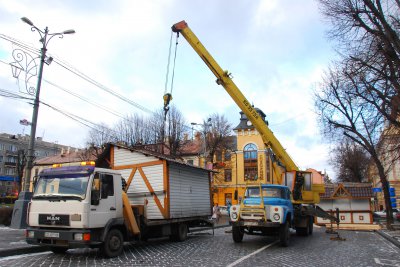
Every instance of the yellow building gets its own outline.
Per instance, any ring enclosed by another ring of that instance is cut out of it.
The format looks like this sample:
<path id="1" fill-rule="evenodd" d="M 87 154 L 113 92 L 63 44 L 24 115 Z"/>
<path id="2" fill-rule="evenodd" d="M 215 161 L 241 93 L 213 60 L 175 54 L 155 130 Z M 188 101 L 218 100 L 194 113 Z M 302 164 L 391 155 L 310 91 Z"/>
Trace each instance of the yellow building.
<path id="1" fill-rule="evenodd" d="M 229 202 L 232 204 L 238 204 L 244 194 L 245 186 L 250 183 L 258 184 L 259 182 L 266 183 L 272 183 L 275 177 L 272 177 L 271 166 L 269 154 L 269 149 L 266 148 L 259 133 L 254 128 L 243 112 L 239 112 L 241 116 L 239 125 L 234 128 L 236 143 L 236 147 L 231 151 L 222 151 L 221 161 L 216 160 L 213 166 L 218 173 L 214 175 L 212 185 L 213 198 L 214 202 L 221 206 L 225 206 Z M 256 109 L 264 121 L 265 121 L 265 115 L 260 109 Z"/>
<path id="2" fill-rule="evenodd" d="M 390 196 L 392 205 L 392 208 L 396 208 L 399 209 L 400 205 L 400 164 L 399 153 L 398 149 L 397 149 L 400 137 L 399 130 L 395 127 L 389 125 L 382 133 L 380 139 L 379 144 L 382 150 L 379 153 L 385 169 L 387 181 L 388 181 L 390 190 L 395 190 L 390 192 Z M 382 184 L 379 177 L 377 169 L 373 163 L 369 167 L 369 175 L 372 180 L 374 188 L 382 190 Z M 374 200 L 374 210 L 382 210 L 386 209 L 386 207 L 384 199 L 384 195 L 382 191 L 378 191 Z"/>

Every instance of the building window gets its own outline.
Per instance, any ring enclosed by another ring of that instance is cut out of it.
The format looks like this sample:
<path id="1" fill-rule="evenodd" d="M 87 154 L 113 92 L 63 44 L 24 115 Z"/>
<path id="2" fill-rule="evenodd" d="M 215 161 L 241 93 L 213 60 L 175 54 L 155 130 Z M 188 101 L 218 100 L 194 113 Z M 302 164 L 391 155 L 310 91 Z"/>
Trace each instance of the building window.
<path id="1" fill-rule="evenodd" d="M 226 193 L 225 196 L 225 205 L 228 206 L 230 204 L 232 204 L 232 194 L 230 193 Z"/>
<path id="2" fill-rule="evenodd" d="M 217 162 L 222 161 L 222 151 L 216 151 L 216 161 L 219 161 Z"/>
<path id="3" fill-rule="evenodd" d="M 226 152 L 225 150 L 224 160 L 227 161 L 231 160 L 231 153 L 228 149 Z"/>
<path id="4" fill-rule="evenodd" d="M 258 169 L 257 152 L 257 148 L 254 144 L 250 143 L 244 147 L 244 180 L 257 180 L 258 178 Z"/>
<path id="5" fill-rule="evenodd" d="M 224 181 L 227 182 L 231 182 L 232 180 L 232 170 L 230 169 L 225 169 L 224 172 Z"/>

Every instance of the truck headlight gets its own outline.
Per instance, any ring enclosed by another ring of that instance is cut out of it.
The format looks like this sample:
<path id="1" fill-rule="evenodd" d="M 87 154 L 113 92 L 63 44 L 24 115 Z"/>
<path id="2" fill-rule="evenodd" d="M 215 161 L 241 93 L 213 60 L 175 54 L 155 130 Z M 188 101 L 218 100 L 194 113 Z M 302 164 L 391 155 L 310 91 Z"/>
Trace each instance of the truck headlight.
<path id="1" fill-rule="evenodd" d="M 81 241 L 89 241 L 91 240 L 91 236 L 90 233 L 74 233 L 74 240 Z"/>
<path id="2" fill-rule="evenodd" d="M 280 215 L 276 213 L 273 215 L 273 217 L 275 221 L 279 221 L 280 219 Z"/>
<path id="3" fill-rule="evenodd" d="M 236 212 L 235 212 L 231 214 L 232 219 L 236 220 L 237 218 L 238 217 Z"/>
<path id="4" fill-rule="evenodd" d="M 81 233 L 75 233 L 74 236 L 74 240 L 81 241 L 83 240 L 83 234 Z"/>

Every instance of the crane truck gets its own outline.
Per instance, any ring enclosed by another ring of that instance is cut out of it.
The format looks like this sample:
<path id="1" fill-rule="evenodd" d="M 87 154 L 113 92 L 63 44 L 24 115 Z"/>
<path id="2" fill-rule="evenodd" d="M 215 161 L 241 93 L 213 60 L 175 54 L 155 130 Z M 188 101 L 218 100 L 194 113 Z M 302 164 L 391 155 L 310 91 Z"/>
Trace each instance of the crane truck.
<path id="1" fill-rule="evenodd" d="M 241 242 L 244 234 L 279 235 L 280 243 L 284 246 L 288 245 L 290 233 L 288 228 L 294 228 L 299 235 L 312 235 L 314 216 L 318 216 L 338 222 L 338 219 L 315 205 L 320 201 L 319 195 L 324 192 L 324 184 L 313 184 L 311 172 L 301 171 L 286 151 L 257 111 L 250 103 L 233 81 L 229 72 L 223 70 L 192 31 L 184 20 L 172 25 L 172 31 L 183 36 L 217 78 L 216 83 L 222 86 L 247 117 L 260 135 L 266 147 L 271 150 L 272 172 L 274 184 L 251 184 L 246 187 L 244 199 L 239 205 L 231 206 L 230 218 L 232 225 L 232 237 L 235 242 Z"/>

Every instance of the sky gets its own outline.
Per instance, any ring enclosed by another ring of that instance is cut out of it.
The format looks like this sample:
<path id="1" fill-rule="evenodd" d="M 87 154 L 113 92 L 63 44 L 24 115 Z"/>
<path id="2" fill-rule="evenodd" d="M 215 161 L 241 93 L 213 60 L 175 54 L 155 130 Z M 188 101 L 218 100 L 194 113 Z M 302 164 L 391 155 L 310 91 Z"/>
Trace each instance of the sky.
<path id="1" fill-rule="evenodd" d="M 145 116 L 150 115 L 136 105 L 151 111 L 159 110 L 163 104 L 172 25 L 180 21 L 185 21 L 222 68 L 232 73 L 233 79 L 247 99 L 266 114 L 271 130 L 301 169 L 312 168 L 325 172 L 333 179 L 336 173 L 330 164 L 329 146 L 321 135 L 314 110 L 313 93 L 321 82 L 324 71 L 336 56 L 332 45 L 326 37 L 328 26 L 319 12 L 317 2 L 312 0 L 297 1 L 281 0 L 141 0 L 88 0 L 84 1 L 0 0 L 0 79 L 0 89 L 19 94 L 26 93 L 26 85 L 36 87 L 37 76 L 32 77 L 26 84 L 23 72 L 15 79 L 12 74 L 10 63 L 16 61 L 12 52 L 20 48 L 8 40 L 9 36 L 39 51 L 41 46 L 39 33 L 31 31 L 30 26 L 21 21 L 20 17 L 28 17 L 41 31 L 48 27 L 50 34 L 75 29 L 75 34 L 52 38 L 47 45 L 47 55 L 58 59 L 51 64 L 44 66 L 40 97 L 41 101 L 61 111 L 70 113 L 98 124 L 103 123 L 111 127 L 124 116 L 136 113 Z M 223 114 L 234 127 L 239 123 L 240 110 L 222 87 L 215 84 L 215 77 L 183 37 L 179 37 L 175 66 L 174 84 L 172 88 L 173 104 L 182 112 L 189 126 L 191 122 L 200 123 L 212 113 Z M 36 135 L 47 141 L 84 148 L 90 128 L 43 104 L 40 105 Z M 0 133 L 30 134 L 30 127 L 19 124 L 20 119 L 32 120 L 32 102 L 0 96 Z M 123 101 L 73 73 L 71 69 L 76 70 L 103 86 L 130 100 L 134 104 Z M 90 99 L 91 104 L 81 99 Z"/>

